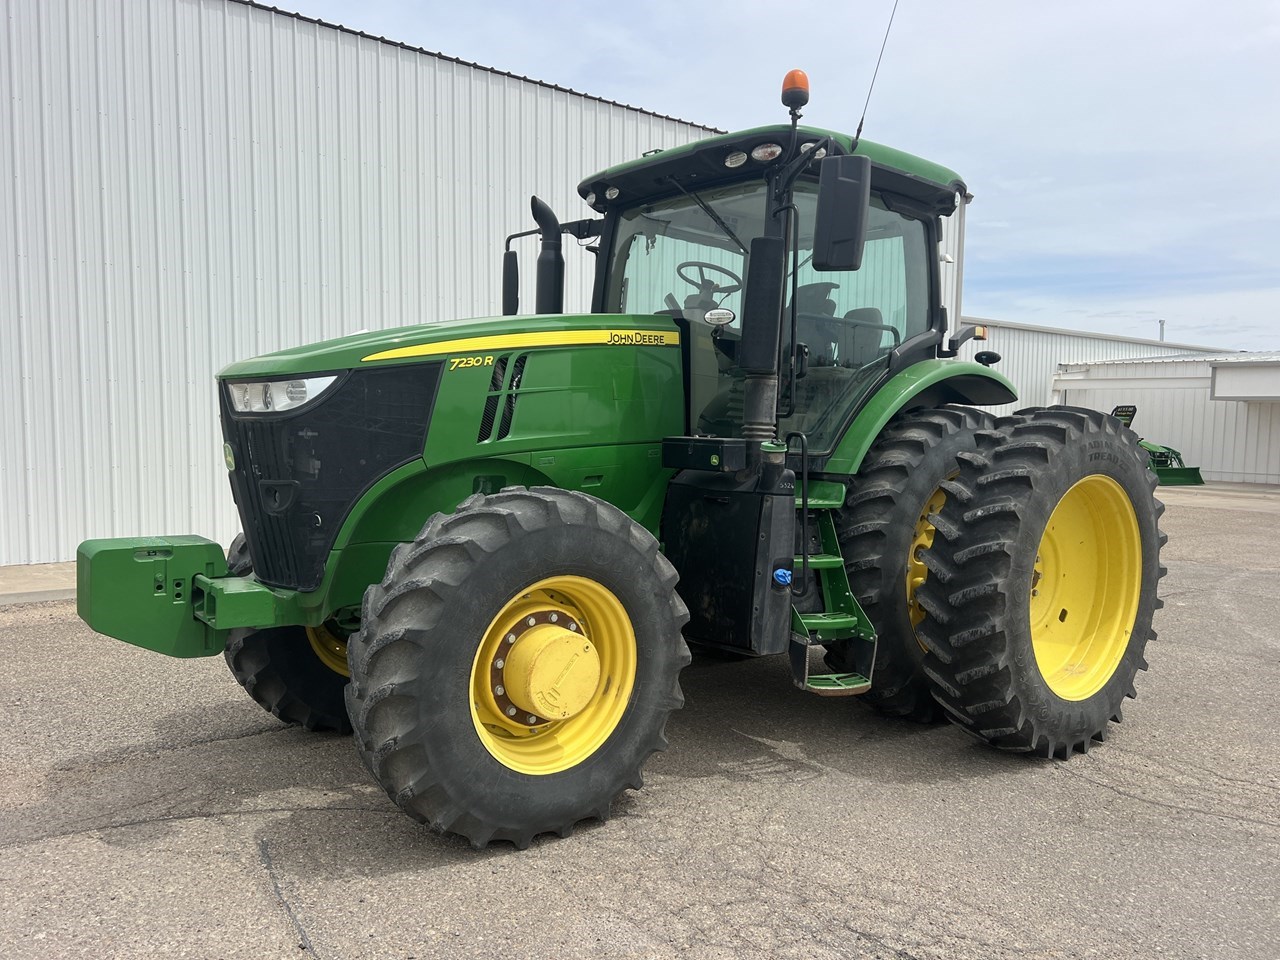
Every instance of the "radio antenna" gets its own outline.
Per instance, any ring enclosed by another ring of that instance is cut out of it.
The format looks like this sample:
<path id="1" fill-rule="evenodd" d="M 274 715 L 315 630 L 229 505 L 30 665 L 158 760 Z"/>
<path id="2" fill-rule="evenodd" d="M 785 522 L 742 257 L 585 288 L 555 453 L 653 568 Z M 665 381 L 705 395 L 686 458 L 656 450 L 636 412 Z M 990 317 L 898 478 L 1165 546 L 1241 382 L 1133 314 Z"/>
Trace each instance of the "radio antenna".
<path id="1" fill-rule="evenodd" d="M 898 4 L 898 0 L 894 0 L 894 3 L 883 40 L 881 48 L 869 87 L 863 111 L 853 139 L 853 148 L 856 149 L 863 129 L 868 106 L 883 56 Z"/>

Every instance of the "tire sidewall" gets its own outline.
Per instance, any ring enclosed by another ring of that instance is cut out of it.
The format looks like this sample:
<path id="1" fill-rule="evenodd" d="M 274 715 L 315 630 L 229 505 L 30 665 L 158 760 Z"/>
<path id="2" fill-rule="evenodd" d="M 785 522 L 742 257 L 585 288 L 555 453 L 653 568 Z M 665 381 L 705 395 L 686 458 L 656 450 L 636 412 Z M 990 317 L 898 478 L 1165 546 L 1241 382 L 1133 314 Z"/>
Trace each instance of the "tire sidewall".
<path id="1" fill-rule="evenodd" d="M 1009 582 L 1016 588 L 1007 595 L 1006 627 L 1014 691 L 1021 697 L 1029 718 L 1039 725 L 1055 728 L 1063 738 L 1086 737 L 1112 719 L 1124 697 L 1132 691 L 1134 675 L 1143 665 L 1143 653 L 1156 607 L 1159 559 L 1158 531 L 1155 514 L 1137 506 L 1151 497 L 1151 482 L 1145 463 L 1121 434 L 1104 431 L 1084 435 L 1053 450 L 1043 473 L 1035 478 L 1040 492 L 1019 506 L 1019 536 L 1013 550 Z M 1049 519 L 1064 495 L 1078 482 L 1094 474 L 1111 478 L 1123 489 L 1133 508 L 1140 542 L 1142 569 L 1138 602 L 1128 644 L 1108 682 L 1084 700 L 1064 700 L 1050 689 L 1035 659 L 1030 618 L 1030 588 L 1036 556 Z"/>

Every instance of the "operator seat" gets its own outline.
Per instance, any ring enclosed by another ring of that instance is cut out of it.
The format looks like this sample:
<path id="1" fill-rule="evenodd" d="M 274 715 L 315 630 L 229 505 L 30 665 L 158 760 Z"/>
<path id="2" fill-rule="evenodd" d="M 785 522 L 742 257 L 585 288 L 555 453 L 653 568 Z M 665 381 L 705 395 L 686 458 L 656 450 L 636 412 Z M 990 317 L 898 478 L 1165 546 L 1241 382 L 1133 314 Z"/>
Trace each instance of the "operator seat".
<path id="1" fill-rule="evenodd" d="M 815 282 L 797 287 L 791 304 L 787 305 L 784 322 L 789 319 L 794 308 L 797 318 L 796 340 L 809 346 L 811 365 L 834 366 L 834 328 L 837 305 L 829 294 L 839 285 L 832 282 Z"/>
<path id="2" fill-rule="evenodd" d="M 881 311 L 873 306 L 853 309 L 845 313 L 844 319 L 851 322 L 844 325 L 840 354 L 841 365 L 859 368 L 873 361 L 887 352 L 884 343 L 886 331 Z"/>

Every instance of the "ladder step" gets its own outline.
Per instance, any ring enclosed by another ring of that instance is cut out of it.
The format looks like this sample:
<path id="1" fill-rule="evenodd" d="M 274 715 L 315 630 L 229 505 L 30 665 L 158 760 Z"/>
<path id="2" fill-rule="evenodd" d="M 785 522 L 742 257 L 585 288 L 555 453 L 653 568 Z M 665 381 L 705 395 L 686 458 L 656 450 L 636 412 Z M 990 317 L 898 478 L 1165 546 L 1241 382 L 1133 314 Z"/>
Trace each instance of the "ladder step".
<path id="1" fill-rule="evenodd" d="M 843 490 L 836 496 L 831 496 L 811 495 L 808 501 L 808 505 L 811 510 L 819 510 L 841 508 L 844 504 L 844 497 Z M 802 507 L 802 497 L 798 494 L 795 499 L 797 508 Z"/>
<path id="2" fill-rule="evenodd" d="M 871 681 L 867 678 L 855 673 L 841 673 L 839 674 L 821 674 L 808 676 L 804 689 L 819 696 L 849 696 L 864 693 L 871 688 Z"/>
<path id="3" fill-rule="evenodd" d="M 828 569 L 842 567 L 843 559 L 840 555 L 821 554 L 814 554 L 809 556 L 808 561 L 810 569 Z M 798 571 L 802 569 L 803 560 L 802 556 L 796 556 L 793 561 L 795 570 Z"/>
<path id="4" fill-rule="evenodd" d="M 799 619 L 809 634 L 809 644 L 818 644 L 840 639 L 848 639 L 858 632 L 859 620 L 851 614 L 836 612 L 825 612 L 821 613 L 801 613 Z"/>
<path id="5" fill-rule="evenodd" d="M 871 688 L 871 678 L 857 673 L 811 673 L 813 647 L 817 642 L 812 635 L 805 637 L 793 632 L 788 650 L 793 682 L 799 689 L 822 696 L 850 696 L 865 693 Z M 871 639 L 873 645 L 869 653 L 868 664 L 874 665 L 875 640 Z M 825 614 L 828 618 L 836 614 Z"/>
<path id="6" fill-rule="evenodd" d="M 808 493 L 808 505 L 811 510 L 828 510 L 843 507 L 847 490 L 842 482 L 811 480 L 807 483 Z M 798 509 L 802 507 L 804 489 L 797 489 L 795 497 L 795 505 Z"/>

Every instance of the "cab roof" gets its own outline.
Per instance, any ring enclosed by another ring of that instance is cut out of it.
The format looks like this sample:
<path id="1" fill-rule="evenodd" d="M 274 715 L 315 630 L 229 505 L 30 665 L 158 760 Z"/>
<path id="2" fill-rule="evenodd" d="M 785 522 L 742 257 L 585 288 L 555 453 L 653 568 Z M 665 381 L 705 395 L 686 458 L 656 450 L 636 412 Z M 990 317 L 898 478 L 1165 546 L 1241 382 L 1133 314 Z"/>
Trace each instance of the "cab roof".
<path id="1" fill-rule="evenodd" d="M 602 213 L 608 205 L 604 190 L 616 186 L 621 203 L 672 192 L 671 178 L 677 179 L 682 187 L 701 186 L 727 180 L 745 179 L 754 172 L 761 175 L 775 160 L 766 163 L 748 159 L 744 165 L 731 169 L 724 166 L 725 157 L 739 150 L 748 154 L 761 143 L 788 144 L 792 129 L 786 124 L 776 124 L 715 136 L 675 148 L 653 152 L 638 159 L 615 165 L 582 181 L 577 188 L 580 196 L 596 195 L 593 208 Z M 830 137 L 829 153 L 865 155 L 872 161 L 875 186 L 916 200 L 943 216 L 954 211 L 956 194 L 967 190 L 959 174 L 937 163 L 862 138 L 855 145 L 851 136 L 815 127 L 800 126 L 797 132 L 802 143 Z"/>

